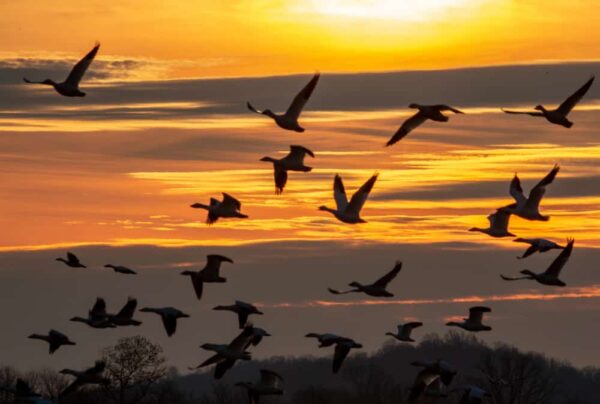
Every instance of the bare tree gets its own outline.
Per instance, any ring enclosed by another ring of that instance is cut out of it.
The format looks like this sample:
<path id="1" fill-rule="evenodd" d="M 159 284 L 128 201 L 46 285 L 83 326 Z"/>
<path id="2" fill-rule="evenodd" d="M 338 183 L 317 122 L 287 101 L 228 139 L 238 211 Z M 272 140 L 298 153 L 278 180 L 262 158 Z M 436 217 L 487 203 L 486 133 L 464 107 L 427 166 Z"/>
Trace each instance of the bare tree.
<path id="1" fill-rule="evenodd" d="M 155 385 L 167 372 L 166 362 L 161 346 L 152 343 L 143 336 L 120 338 L 116 345 L 103 349 L 103 359 L 106 363 L 106 369 L 104 375 L 111 381 L 110 385 L 105 386 L 105 392 L 112 401 L 118 404 L 132 404 L 143 402 L 150 394 Z"/>
<path id="2" fill-rule="evenodd" d="M 24 378 L 35 392 L 45 397 L 53 399 L 59 396 L 62 391 L 70 384 L 69 378 L 49 368 L 42 368 L 44 369 L 30 371 L 25 374 Z"/>

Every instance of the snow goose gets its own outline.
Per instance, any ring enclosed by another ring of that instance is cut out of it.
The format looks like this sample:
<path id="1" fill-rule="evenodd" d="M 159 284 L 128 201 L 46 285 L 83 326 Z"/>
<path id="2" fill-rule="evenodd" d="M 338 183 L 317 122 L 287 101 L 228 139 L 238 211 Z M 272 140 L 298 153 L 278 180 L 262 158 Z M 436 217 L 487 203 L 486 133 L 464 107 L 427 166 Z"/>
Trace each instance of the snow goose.
<path id="1" fill-rule="evenodd" d="M 360 217 L 360 212 L 366 201 L 378 177 L 378 173 L 376 173 L 356 191 L 349 203 L 348 201 L 344 186 L 340 176 L 336 174 L 334 181 L 334 199 L 336 203 L 336 209 L 332 209 L 325 206 L 319 207 L 319 210 L 328 212 L 334 215 L 339 220 L 345 223 L 354 224 L 367 222 Z"/>
<path id="2" fill-rule="evenodd" d="M 592 84 L 595 78 L 593 75 L 586 83 L 555 109 L 549 110 L 542 105 L 538 105 L 534 108 L 536 112 L 517 111 L 501 109 L 506 113 L 511 114 L 524 114 L 537 117 L 543 117 L 551 123 L 568 128 L 572 127 L 573 123 L 566 118 L 571 111 L 579 102 L 588 91 Z"/>
<path id="3" fill-rule="evenodd" d="M 70 319 L 70 321 L 83 323 L 93 328 L 103 329 L 104 328 L 112 328 L 116 327 L 108 317 L 106 310 L 106 304 L 104 298 L 97 298 L 95 303 L 91 310 L 88 313 L 88 318 L 80 317 L 74 317 Z"/>
<path id="4" fill-rule="evenodd" d="M 236 300 L 234 304 L 226 306 L 222 305 L 217 306 L 212 309 L 215 310 L 219 310 L 230 311 L 236 313 L 238 317 L 239 328 L 241 329 L 246 326 L 249 315 L 254 314 L 263 315 L 264 313 L 259 310 L 253 305 L 242 301 Z"/>
<path id="5" fill-rule="evenodd" d="M 214 375 L 215 379 L 220 379 L 234 365 L 237 360 L 251 360 L 251 353 L 246 350 L 251 345 L 255 332 L 252 326 L 246 326 L 241 333 L 237 336 L 228 344 L 218 344 L 206 343 L 200 346 L 205 349 L 216 353 L 192 370 L 216 364 Z"/>
<path id="6" fill-rule="evenodd" d="M 508 229 L 510 216 L 511 214 L 500 209 L 493 214 L 488 215 L 489 227 L 487 228 L 482 228 L 474 227 L 469 229 L 469 231 L 474 232 L 480 232 L 496 238 L 507 237 L 514 237 L 515 235 L 509 232 Z"/>
<path id="7" fill-rule="evenodd" d="M 81 263 L 78 257 L 74 254 L 70 252 L 67 252 L 67 259 L 61 258 L 63 257 L 57 258 L 56 257 L 56 261 L 59 261 L 64 263 L 68 266 L 74 268 L 87 268 L 86 266 Z"/>
<path id="8" fill-rule="evenodd" d="M 459 386 L 451 390 L 450 393 L 457 392 L 462 393 L 460 404 L 481 404 L 485 398 L 491 398 L 492 396 L 490 393 L 477 386 L 471 385 L 462 385 L 464 386 Z"/>
<path id="9" fill-rule="evenodd" d="M 386 290 L 387 286 L 399 273 L 402 267 L 402 262 L 396 262 L 394 268 L 385 275 L 372 284 L 364 285 L 358 282 L 354 281 L 348 285 L 354 288 L 352 289 L 344 291 L 339 291 L 334 289 L 328 288 L 329 292 L 333 294 L 344 294 L 356 292 L 361 292 L 374 297 L 393 297 L 394 295 Z"/>
<path id="10" fill-rule="evenodd" d="M 528 199 L 524 196 L 520 181 L 516 174 L 511 182 L 509 191 L 511 195 L 517 202 L 501 208 L 502 211 L 516 215 L 526 220 L 539 221 L 548 221 L 550 217 L 541 214 L 539 210 L 540 203 L 545 193 L 547 185 L 551 184 L 559 171 L 559 166 L 555 165 L 551 171 L 537 184 L 531 189 Z"/>
<path id="11" fill-rule="evenodd" d="M 287 171 L 310 172 L 312 168 L 304 165 L 304 159 L 306 155 L 308 155 L 314 158 L 315 156 L 312 151 L 302 146 L 296 145 L 292 145 L 290 148 L 290 153 L 285 157 L 281 159 L 275 159 L 271 157 L 263 157 L 261 161 L 272 163 L 274 168 L 275 192 L 278 195 L 282 193 L 287 181 L 288 176 Z"/>
<path id="12" fill-rule="evenodd" d="M 501 278 L 505 280 L 510 281 L 525 279 L 529 279 L 534 280 L 541 284 L 551 286 L 559 286 L 563 287 L 567 284 L 558 278 L 561 271 L 569 259 L 573 249 L 574 239 L 568 239 L 567 245 L 554 261 L 550 265 L 545 272 L 539 273 L 535 273 L 527 269 L 521 271 L 521 274 L 526 275 L 521 277 L 508 277 L 501 274 Z"/>
<path id="13" fill-rule="evenodd" d="M 418 109 L 418 112 L 406 120 L 387 143 L 386 146 L 390 146 L 398 142 L 419 126 L 428 120 L 431 120 L 439 122 L 446 122 L 450 119 L 441 112 L 446 111 L 450 111 L 457 114 L 463 114 L 463 112 L 459 110 L 443 104 L 433 105 L 422 105 L 411 103 L 408 108 Z"/>
<path id="14" fill-rule="evenodd" d="M 522 259 L 527 257 L 537 252 L 543 253 L 549 251 L 553 249 L 564 249 L 566 246 L 561 246 L 554 242 L 546 239 L 540 238 L 526 239 L 528 238 L 518 238 L 513 240 L 515 242 L 527 243 L 531 246 L 525 251 L 523 255 L 516 258 Z"/>
<path id="15" fill-rule="evenodd" d="M 98 42 L 92 50 L 79 61 L 73 68 L 66 80 L 58 83 L 50 79 L 47 79 L 40 82 L 32 81 L 26 78 L 24 78 L 25 83 L 37 84 L 41 84 L 53 86 L 56 91 L 63 96 L 72 97 L 84 97 L 86 94 L 79 89 L 80 82 L 98 52 L 100 45 Z"/>
<path id="16" fill-rule="evenodd" d="M 338 336 L 334 334 L 322 334 L 310 333 L 305 336 L 311 338 L 315 338 L 320 342 L 319 348 L 335 345 L 335 348 L 332 366 L 333 373 L 338 373 L 344 361 L 351 349 L 358 348 L 362 348 L 362 345 L 349 338 Z"/>
<path id="17" fill-rule="evenodd" d="M 444 385 L 448 387 L 457 373 L 457 370 L 447 362 L 440 360 L 434 362 L 420 361 L 415 361 L 411 363 L 412 366 L 421 367 L 423 368 L 417 375 L 409 394 L 409 402 L 414 402 L 423 394 L 430 385 L 438 380 Z"/>
<path id="18" fill-rule="evenodd" d="M 465 330 L 473 332 L 486 331 L 490 331 L 493 329 L 489 326 L 482 324 L 484 313 L 488 313 L 492 311 L 489 307 L 479 306 L 474 306 L 469 309 L 469 317 L 464 319 L 465 320 L 461 322 L 457 322 L 453 321 L 446 323 L 447 326 L 456 326 Z"/>
<path id="19" fill-rule="evenodd" d="M 121 266 L 108 264 L 103 266 L 106 268 L 110 268 L 114 270 L 114 272 L 124 274 L 132 275 L 136 275 L 138 273 L 133 270 L 124 266 Z"/>
<path id="20" fill-rule="evenodd" d="M 298 93 L 287 110 L 284 114 L 275 114 L 269 108 L 261 111 L 253 107 L 251 103 L 247 101 L 247 106 L 249 110 L 255 113 L 265 115 L 271 117 L 279 127 L 288 130 L 299 132 L 303 132 L 306 130 L 300 126 L 298 122 L 299 117 L 305 105 L 309 99 L 315 88 L 321 74 L 316 73 L 306 86 Z"/>
<path id="21" fill-rule="evenodd" d="M 161 318 L 168 337 L 170 337 L 176 332 L 177 324 L 177 320 L 180 318 L 189 318 L 190 316 L 177 309 L 172 307 L 154 308 L 145 307 L 145 308 L 140 309 L 140 312 L 146 312 L 158 314 Z"/>
<path id="22" fill-rule="evenodd" d="M 304 336 L 307 338 L 316 338 L 319 343 L 319 348 L 326 347 L 333 345 L 338 342 L 346 338 L 330 333 L 319 334 L 317 333 L 309 333 Z"/>
<path id="23" fill-rule="evenodd" d="M 142 324 L 140 321 L 133 319 L 134 314 L 137 306 L 137 299 L 130 297 L 122 308 L 117 314 L 113 315 L 110 314 L 107 316 L 110 321 L 117 326 L 128 326 L 132 325 L 134 326 L 138 326 Z"/>
<path id="24" fill-rule="evenodd" d="M 415 342 L 415 340 L 411 338 L 411 334 L 414 329 L 422 326 L 424 324 L 421 322 L 409 322 L 404 324 L 399 324 L 397 327 L 397 333 L 388 332 L 385 334 L 391 336 L 399 341 L 406 342 Z"/>
<path id="25" fill-rule="evenodd" d="M 233 263 L 233 260 L 227 257 L 220 255 L 212 254 L 207 256 L 207 262 L 204 268 L 197 272 L 188 270 L 181 272 L 181 275 L 190 276 L 197 299 L 200 300 L 202 296 L 204 283 L 222 283 L 226 282 L 226 278 L 220 276 L 219 272 L 222 263 L 225 262 Z"/>
<path id="26" fill-rule="evenodd" d="M 69 386 L 64 389 L 60 395 L 60 397 L 66 396 L 76 391 L 81 387 L 87 384 L 99 384 L 106 385 L 110 384 L 110 380 L 102 376 L 106 366 L 105 361 L 96 361 L 94 367 L 81 371 L 66 369 L 60 370 L 60 374 L 71 375 L 76 378 Z"/>
<path id="27" fill-rule="evenodd" d="M 220 218 L 248 218 L 248 216 L 240 212 L 241 208 L 241 202 L 227 193 L 222 193 L 223 197 L 222 202 L 214 198 L 210 198 L 210 205 L 206 205 L 199 203 L 195 203 L 191 205 L 192 208 L 203 209 L 207 210 L 208 212 L 206 223 L 210 225 L 216 222 Z"/>
<path id="28" fill-rule="evenodd" d="M 274 395 L 283 395 L 284 392 L 282 388 L 283 378 L 278 373 L 264 369 L 260 369 L 260 378 L 257 383 L 247 382 L 239 382 L 234 385 L 236 386 L 245 388 L 247 392 L 250 404 L 258 404 L 261 396 Z"/>
<path id="29" fill-rule="evenodd" d="M 64 334 L 58 331 L 51 329 L 47 335 L 36 334 L 32 334 L 28 336 L 28 338 L 41 340 L 47 342 L 49 345 L 49 354 L 52 354 L 59 349 L 62 345 L 76 345 L 76 343 L 72 341 Z"/>

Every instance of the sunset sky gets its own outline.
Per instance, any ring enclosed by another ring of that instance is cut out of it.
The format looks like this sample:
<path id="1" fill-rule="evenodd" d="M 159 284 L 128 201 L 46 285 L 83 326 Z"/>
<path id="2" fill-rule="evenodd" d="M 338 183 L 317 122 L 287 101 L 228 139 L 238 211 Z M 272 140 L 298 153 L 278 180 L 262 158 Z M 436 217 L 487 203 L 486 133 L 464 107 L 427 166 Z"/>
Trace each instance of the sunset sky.
<path id="1" fill-rule="evenodd" d="M 426 323 L 422 333 L 445 332 L 444 319 L 465 313 L 470 304 L 490 304 L 494 331 L 482 337 L 541 352 L 582 366 L 600 363 L 600 271 L 600 89 L 597 82 L 571 116 L 576 125 L 568 130 L 540 119 L 502 114 L 500 107 L 527 108 L 557 105 L 600 69 L 600 13 L 590 11 L 590 1 L 426 0 L 411 2 L 392 0 L 121 1 L 114 5 L 106 2 L 59 0 L 53 3 L 0 1 L 0 243 L 0 301 L 10 326 L 0 337 L 11 350 L 1 359 L 18 367 L 84 365 L 94 360 L 100 347 L 122 336 L 143 332 L 164 346 L 171 364 L 183 371 L 189 366 L 189 350 L 199 361 L 206 355 L 196 347 L 202 342 L 227 342 L 236 332 L 233 317 L 209 309 L 239 299 L 262 304 L 267 314 L 257 322 L 275 336 L 257 350 L 257 355 L 320 354 L 303 336 L 307 331 L 344 333 L 365 343 L 366 350 L 376 350 L 399 321 L 417 317 Z M 550 222 L 530 222 L 512 217 L 510 230 L 522 237 L 545 237 L 561 243 L 568 237 L 576 238 L 575 251 L 563 275 L 568 288 L 554 289 L 531 283 L 502 283 L 497 274 L 513 274 L 524 268 L 542 272 L 556 256 L 555 251 L 518 262 L 525 245 L 466 231 L 473 226 L 486 227 L 486 216 L 512 200 L 507 189 L 517 171 L 526 192 L 557 163 L 562 168 L 541 205 Z M 100 332 L 65 320 L 86 313 L 97 296 L 104 296 L 114 311 L 132 294 L 145 306 L 175 306 L 192 314 L 172 340 L 165 338 L 156 318 L 139 314 L 143 328 Z M 350 194 L 375 172 L 381 173 L 362 215 L 369 223 L 351 227 L 316 209 L 321 205 L 332 205 L 332 180 L 339 172 Z M 281 112 L 316 70 L 323 74 L 301 120 L 307 131 L 302 134 L 280 130 L 268 118 L 248 113 L 246 101 Z M 396 296 L 390 303 L 327 295 L 327 286 L 340 287 L 353 280 L 373 281 L 392 267 L 395 260 L 404 260 L 405 268 L 391 287 Z M 390 149 L 383 145 L 412 111 L 406 107 L 411 103 L 447 103 L 466 112 L 443 124 L 428 122 Z M 82 83 L 86 98 L 62 98 L 48 87 L 26 86 L 21 78 L 61 80 L 97 40 L 101 50 Z M 264 156 L 281 157 L 296 143 L 315 151 L 316 159 L 306 158 L 312 173 L 292 173 L 283 195 L 275 195 L 271 165 L 258 161 Z M 210 253 L 224 253 L 236 262 L 223 268 L 228 284 L 208 286 L 205 299 L 197 303 L 181 268 L 200 269 Z M 204 212 L 188 207 L 195 202 L 204 203 L 226 191 L 241 200 L 248 220 L 221 221 L 208 228 Z M 29 333 L 60 329 L 80 344 L 49 358 L 44 347 L 24 339 Z M 75 251 L 90 268 L 85 274 L 53 261 L 67 251 Z M 138 269 L 138 278 L 124 278 L 100 268 L 109 262 Z M 568 327 L 579 328 L 576 344 Z"/>

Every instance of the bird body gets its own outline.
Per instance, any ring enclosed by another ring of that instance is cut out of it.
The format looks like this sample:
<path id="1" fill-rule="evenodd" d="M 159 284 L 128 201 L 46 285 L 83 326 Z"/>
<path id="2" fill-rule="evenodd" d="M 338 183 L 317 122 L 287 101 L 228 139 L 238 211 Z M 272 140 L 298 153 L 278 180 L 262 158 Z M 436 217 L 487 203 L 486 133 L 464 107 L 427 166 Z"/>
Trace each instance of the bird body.
<path id="1" fill-rule="evenodd" d="M 490 331 L 493 329 L 491 327 L 483 324 L 482 322 L 484 313 L 492 312 L 490 308 L 482 306 L 476 306 L 469 309 L 469 317 L 464 319 L 464 321 L 460 322 L 451 321 L 446 324 L 448 326 L 456 326 L 465 330 L 473 332 L 486 331 Z"/>
<path id="2" fill-rule="evenodd" d="M 387 285 L 395 278 L 402 268 L 402 262 L 396 262 L 394 268 L 385 275 L 372 284 L 364 285 L 358 282 L 352 282 L 348 285 L 354 288 L 352 290 L 340 291 L 329 288 L 329 291 L 334 294 L 343 294 L 361 292 L 374 297 L 393 297 L 394 295 L 386 290 Z"/>
<path id="3" fill-rule="evenodd" d="M 310 172 L 312 168 L 304 165 L 304 159 L 306 155 L 308 155 L 314 158 L 314 153 L 305 147 L 296 145 L 292 145 L 290 148 L 290 153 L 285 157 L 281 159 L 275 159 L 271 157 L 263 157 L 261 161 L 272 163 L 274 168 L 274 177 L 276 190 L 276 194 L 281 194 L 287 182 L 288 175 L 288 171 L 306 172 Z"/>
<path id="4" fill-rule="evenodd" d="M 114 272 L 124 274 L 133 275 L 138 274 L 133 270 L 124 266 L 121 266 L 108 264 L 103 266 L 106 268 L 110 268 L 114 270 Z"/>
<path id="5" fill-rule="evenodd" d="M 108 328 L 115 328 L 116 326 L 108 317 L 106 310 L 106 304 L 104 298 L 97 298 L 95 303 L 91 310 L 88 311 L 88 317 L 79 317 L 77 316 L 70 319 L 70 321 L 83 323 L 93 328 L 101 329 Z"/>
<path id="6" fill-rule="evenodd" d="M 236 300 L 234 304 L 225 306 L 221 305 L 214 307 L 213 310 L 217 310 L 230 311 L 236 313 L 238 317 L 239 328 L 241 329 L 245 327 L 247 323 L 248 315 L 255 314 L 262 315 L 264 314 L 253 305 L 242 301 Z"/>
<path id="7" fill-rule="evenodd" d="M 45 341 L 49 344 L 49 353 L 52 354 L 62 346 L 65 345 L 76 345 L 76 343 L 72 341 L 64 334 L 58 331 L 51 329 L 47 335 L 31 334 L 28 338 L 32 339 L 36 339 L 40 340 Z"/>
<path id="8" fill-rule="evenodd" d="M 517 202 L 499 209 L 502 211 L 513 214 L 527 220 L 536 221 L 549 221 L 549 216 L 542 215 L 539 210 L 540 203 L 546 191 L 546 186 L 552 183 L 560 169 L 559 165 L 555 165 L 551 171 L 531 190 L 528 197 L 524 196 L 520 181 L 516 174 L 511 182 L 509 190 L 510 193 Z"/>
<path id="9" fill-rule="evenodd" d="M 197 299 L 200 300 L 203 293 L 203 283 L 226 283 L 226 278 L 220 276 L 220 268 L 222 263 L 225 262 L 233 263 L 233 260 L 227 257 L 220 255 L 212 254 L 207 256 L 207 262 L 204 268 L 198 272 L 188 270 L 181 272 L 181 275 L 190 276 Z"/>
<path id="10" fill-rule="evenodd" d="M 414 103 L 409 105 L 409 108 L 418 109 L 418 112 L 406 120 L 387 143 L 386 146 L 390 146 L 398 142 L 419 126 L 429 120 L 440 122 L 446 122 L 450 119 L 441 112 L 446 111 L 450 111 L 457 114 L 463 114 L 463 112 L 447 105 L 440 104 L 436 105 L 422 105 Z"/>
<path id="11" fill-rule="evenodd" d="M 332 366 L 333 373 L 338 373 L 345 359 L 351 350 L 357 348 L 362 348 L 362 345 L 350 338 L 340 336 L 333 334 L 325 334 L 309 333 L 304 336 L 308 338 L 315 338 L 320 342 L 319 348 L 335 345 L 335 348 Z"/>
<path id="12" fill-rule="evenodd" d="M 110 384 L 110 380 L 102 376 L 106 366 L 105 362 L 101 361 L 97 361 L 94 367 L 81 371 L 69 369 L 64 369 L 60 371 L 61 374 L 70 375 L 76 378 L 59 396 L 63 397 L 77 390 L 82 386 L 88 384 L 99 384 L 106 385 Z"/>
<path id="13" fill-rule="evenodd" d="M 177 324 L 177 320 L 181 318 L 189 318 L 190 316 L 178 309 L 172 307 L 152 308 L 147 307 L 140 309 L 140 312 L 146 312 L 158 314 L 161 318 L 166 332 L 169 338 L 176 332 Z"/>
<path id="14" fill-rule="evenodd" d="M 67 259 L 60 257 L 61 258 L 56 258 L 56 261 L 59 261 L 64 263 L 68 266 L 74 268 L 87 268 L 86 266 L 81 263 L 78 257 L 74 254 L 70 252 L 67 252 Z"/>
<path id="15" fill-rule="evenodd" d="M 494 214 L 490 214 L 487 218 L 489 222 L 489 228 L 482 228 L 474 227 L 469 229 L 469 231 L 474 232 L 480 232 L 496 238 L 509 237 L 514 237 L 515 235 L 508 231 L 509 222 L 511 214 L 499 208 Z"/>
<path id="16" fill-rule="evenodd" d="M 117 326 L 138 326 L 142 324 L 140 321 L 133 319 L 134 314 L 137 306 L 137 299 L 129 297 L 126 303 L 118 313 L 113 315 L 109 314 L 107 316 L 110 321 Z"/>
<path id="17" fill-rule="evenodd" d="M 326 211 L 334 215 L 339 221 L 350 224 L 365 223 L 367 222 L 360 217 L 360 212 L 368 198 L 369 194 L 373 187 L 378 177 L 378 173 L 376 173 L 356 191 L 349 203 L 348 201 L 344 186 L 340 176 L 336 175 L 334 179 L 334 199 L 336 203 L 336 209 L 332 209 L 322 205 L 318 210 Z"/>
<path id="18" fill-rule="evenodd" d="M 520 242 L 529 244 L 530 246 L 524 253 L 523 255 L 516 258 L 522 259 L 527 257 L 537 252 L 543 253 L 549 251 L 553 249 L 564 249 L 566 246 L 561 246 L 554 242 L 546 239 L 540 238 L 534 238 L 530 239 L 522 238 L 518 238 L 513 240 L 515 242 Z"/>
<path id="19" fill-rule="evenodd" d="M 197 203 L 191 204 L 191 208 L 204 209 L 208 211 L 206 223 L 210 225 L 216 222 L 220 218 L 248 218 L 248 216 L 240 212 L 241 208 L 241 202 L 227 193 L 222 193 L 223 197 L 223 201 L 219 201 L 213 198 L 210 199 L 210 204 L 208 205 Z"/>
<path id="20" fill-rule="evenodd" d="M 446 386 L 450 385 L 457 373 L 457 370 L 447 362 L 440 360 L 434 362 L 420 361 L 415 361 L 410 364 L 414 366 L 423 368 L 417 375 L 409 394 L 409 402 L 414 402 L 420 398 L 427 390 L 431 385 L 439 381 Z"/>
<path id="21" fill-rule="evenodd" d="M 422 326 L 424 324 L 421 322 L 410 322 L 403 324 L 399 324 L 397 327 L 397 333 L 393 333 L 389 332 L 385 334 L 393 337 L 399 341 L 406 342 L 415 342 L 415 340 L 411 338 L 411 334 L 414 329 Z"/>
<path id="22" fill-rule="evenodd" d="M 283 395 L 284 392 L 281 386 L 283 382 L 283 378 L 278 373 L 264 369 L 260 369 L 260 378 L 256 383 L 248 382 L 237 382 L 235 385 L 246 389 L 248 394 L 250 404 L 258 404 L 261 396 L 274 395 Z"/>

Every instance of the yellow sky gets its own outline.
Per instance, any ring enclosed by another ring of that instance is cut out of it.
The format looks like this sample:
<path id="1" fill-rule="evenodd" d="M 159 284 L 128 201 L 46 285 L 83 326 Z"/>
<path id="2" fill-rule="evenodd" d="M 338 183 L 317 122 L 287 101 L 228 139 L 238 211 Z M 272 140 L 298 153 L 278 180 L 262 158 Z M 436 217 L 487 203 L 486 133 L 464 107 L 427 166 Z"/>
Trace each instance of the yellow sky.
<path id="1" fill-rule="evenodd" d="M 25 0 L 17 2 L 0 2 L 0 54 L 37 56 L 59 54 L 80 55 L 96 40 L 103 42 L 103 57 L 142 58 L 166 63 L 165 77 L 275 74 L 314 71 L 352 71 L 432 68 L 552 60 L 596 59 L 600 56 L 596 39 L 600 33 L 600 14 L 589 11 L 591 1 L 489 0 L 421 0 L 414 2 L 391 0 L 246 0 L 215 1 L 183 0 L 169 2 L 158 0 L 137 1 L 125 0 L 120 2 L 57 0 L 49 7 L 40 7 L 37 0 Z"/>

